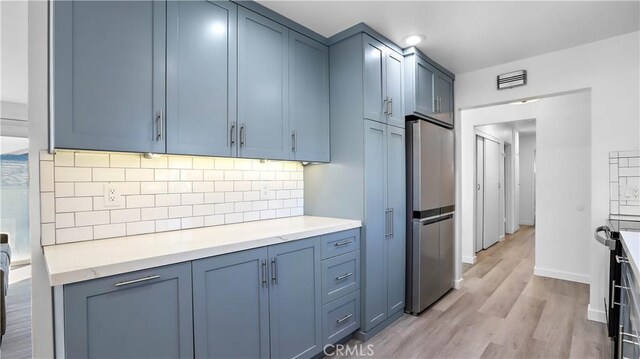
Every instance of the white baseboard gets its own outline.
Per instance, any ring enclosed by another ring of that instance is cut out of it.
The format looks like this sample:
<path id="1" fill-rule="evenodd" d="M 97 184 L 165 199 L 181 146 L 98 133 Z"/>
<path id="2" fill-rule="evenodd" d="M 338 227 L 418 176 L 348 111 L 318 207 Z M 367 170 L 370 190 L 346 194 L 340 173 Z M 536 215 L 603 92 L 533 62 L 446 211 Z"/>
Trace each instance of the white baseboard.
<path id="1" fill-rule="evenodd" d="M 587 314 L 588 320 L 604 323 L 606 323 L 606 315 L 604 311 L 602 310 L 597 310 L 592 308 L 590 303 L 588 306 Z"/>
<path id="2" fill-rule="evenodd" d="M 505 235 L 501 235 L 499 239 L 499 241 L 503 241 L 505 239 Z"/>
<path id="3" fill-rule="evenodd" d="M 463 254 L 462 258 L 462 262 L 468 264 L 475 264 L 477 260 L 477 258 L 474 254 L 474 256 L 464 256 Z"/>
<path id="4" fill-rule="evenodd" d="M 522 219 L 519 223 L 520 225 L 524 225 L 531 226 L 535 225 L 534 221 L 523 221 Z"/>
<path id="5" fill-rule="evenodd" d="M 460 289 L 462 285 L 463 279 L 464 278 L 462 278 L 454 280 L 453 287 L 455 289 Z"/>
<path id="6" fill-rule="evenodd" d="M 590 277 L 586 275 L 576 273 L 554 270 L 536 267 L 534 269 L 534 275 L 558 279 L 587 284 L 590 284 Z"/>

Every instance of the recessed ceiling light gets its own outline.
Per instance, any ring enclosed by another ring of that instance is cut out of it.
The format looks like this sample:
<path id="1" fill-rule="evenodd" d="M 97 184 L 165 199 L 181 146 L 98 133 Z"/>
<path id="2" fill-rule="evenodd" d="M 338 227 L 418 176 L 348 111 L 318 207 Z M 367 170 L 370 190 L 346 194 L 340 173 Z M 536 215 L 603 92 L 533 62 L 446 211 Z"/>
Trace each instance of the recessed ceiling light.
<path id="1" fill-rule="evenodd" d="M 416 45 L 421 42 L 425 40 L 425 36 L 421 35 L 413 35 L 406 37 L 405 40 L 404 40 L 407 45 L 412 46 Z"/>

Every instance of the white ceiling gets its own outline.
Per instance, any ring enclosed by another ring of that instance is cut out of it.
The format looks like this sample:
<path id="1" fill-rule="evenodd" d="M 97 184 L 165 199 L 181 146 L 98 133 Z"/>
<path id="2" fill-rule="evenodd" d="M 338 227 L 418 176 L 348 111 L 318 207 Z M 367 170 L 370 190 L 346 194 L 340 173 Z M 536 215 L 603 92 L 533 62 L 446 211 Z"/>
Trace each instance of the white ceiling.
<path id="1" fill-rule="evenodd" d="M 413 33 L 426 35 L 426 40 L 417 46 L 429 56 L 454 73 L 462 73 L 580 45 L 614 36 L 640 30 L 640 1 L 469 1 L 313 1 L 290 1 L 258 0 L 261 4 L 327 37 L 331 36 L 360 22 L 364 22 L 402 47 L 406 47 L 402 40 Z"/>

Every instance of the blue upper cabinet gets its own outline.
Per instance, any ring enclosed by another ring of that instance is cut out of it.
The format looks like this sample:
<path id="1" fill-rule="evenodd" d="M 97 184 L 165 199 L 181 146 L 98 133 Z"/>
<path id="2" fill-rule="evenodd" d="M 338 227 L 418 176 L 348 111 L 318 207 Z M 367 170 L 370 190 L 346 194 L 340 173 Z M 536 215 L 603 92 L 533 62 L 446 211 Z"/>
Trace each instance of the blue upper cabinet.
<path id="1" fill-rule="evenodd" d="M 164 118 L 165 102 L 165 31 L 166 3 L 161 1 L 57 1 L 52 3 L 54 15 L 53 59 L 54 121 L 55 148 L 64 148 L 146 152 L 165 152 Z"/>
<path id="2" fill-rule="evenodd" d="M 405 115 L 415 115 L 423 117 L 429 117 L 449 126 L 453 126 L 453 79 L 444 73 L 415 53 L 409 53 L 405 58 Z"/>
<path id="3" fill-rule="evenodd" d="M 397 53 L 380 42 L 363 33 L 364 65 L 363 69 L 364 75 L 363 95 L 364 107 L 364 118 L 401 127 L 404 127 L 403 98 L 404 94 L 403 83 L 403 56 Z"/>
<path id="4" fill-rule="evenodd" d="M 259 248 L 251 250 L 193 261 L 194 342 L 196 358 L 269 358 L 269 314 L 267 248 Z"/>
<path id="5" fill-rule="evenodd" d="M 167 103 L 166 107 L 167 149 L 168 153 L 225 156 L 235 155 L 235 132 L 236 110 L 236 50 L 237 6 L 229 2 L 187 1 L 170 1 L 167 6 Z"/>
<path id="6" fill-rule="evenodd" d="M 291 143 L 292 159 L 303 161 L 329 162 L 329 63 L 328 47 L 294 31 L 289 31 L 289 70 L 290 96 L 289 103 L 290 113 Z"/>
<path id="7" fill-rule="evenodd" d="M 192 283 L 190 262 L 168 266 L 76 283 L 64 286 L 64 333 L 66 358 L 193 358 Z"/>
<path id="8" fill-rule="evenodd" d="M 370 35 L 363 34 L 364 67 L 363 68 L 364 76 L 363 80 L 364 82 L 363 86 L 364 118 L 380 122 L 386 122 L 386 110 L 385 87 L 386 78 L 385 73 L 386 64 L 385 57 L 386 49 L 385 45 L 369 36 Z"/>
<path id="9" fill-rule="evenodd" d="M 289 109 L 289 51 L 289 29 L 265 17 L 241 7 L 238 10 L 238 126 L 239 156 L 250 158 L 289 159 L 291 154 L 290 148 Z"/>
<path id="10" fill-rule="evenodd" d="M 271 358 L 310 358 L 322 351 L 321 292 L 320 237 L 302 240 L 270 246 L 268 250 L 270 270 L 270 283 L 269 291 L 271 354 Z"/>

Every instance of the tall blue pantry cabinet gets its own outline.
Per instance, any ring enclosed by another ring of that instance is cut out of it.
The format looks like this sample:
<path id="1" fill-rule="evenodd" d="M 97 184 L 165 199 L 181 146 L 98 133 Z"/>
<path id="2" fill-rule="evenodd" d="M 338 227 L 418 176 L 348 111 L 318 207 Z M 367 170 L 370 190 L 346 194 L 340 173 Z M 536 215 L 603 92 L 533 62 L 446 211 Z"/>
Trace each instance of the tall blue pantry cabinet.
<path id="1" fill-rule="evenodd" d="M 406 203 L 405 176 L 405 138 L 403 108 L 403 58 L 399 49 L 386 40 L 382 41 L 363 32 L 359 32 L 330 46 L 331 163 L 307 166 L 305 170 L 305 213 L 309 215 L 323 215 L 363 220 L 361 239 L 361 327 L 356 336 L 366 340 L 401 316 L 404 308 Z"/>

